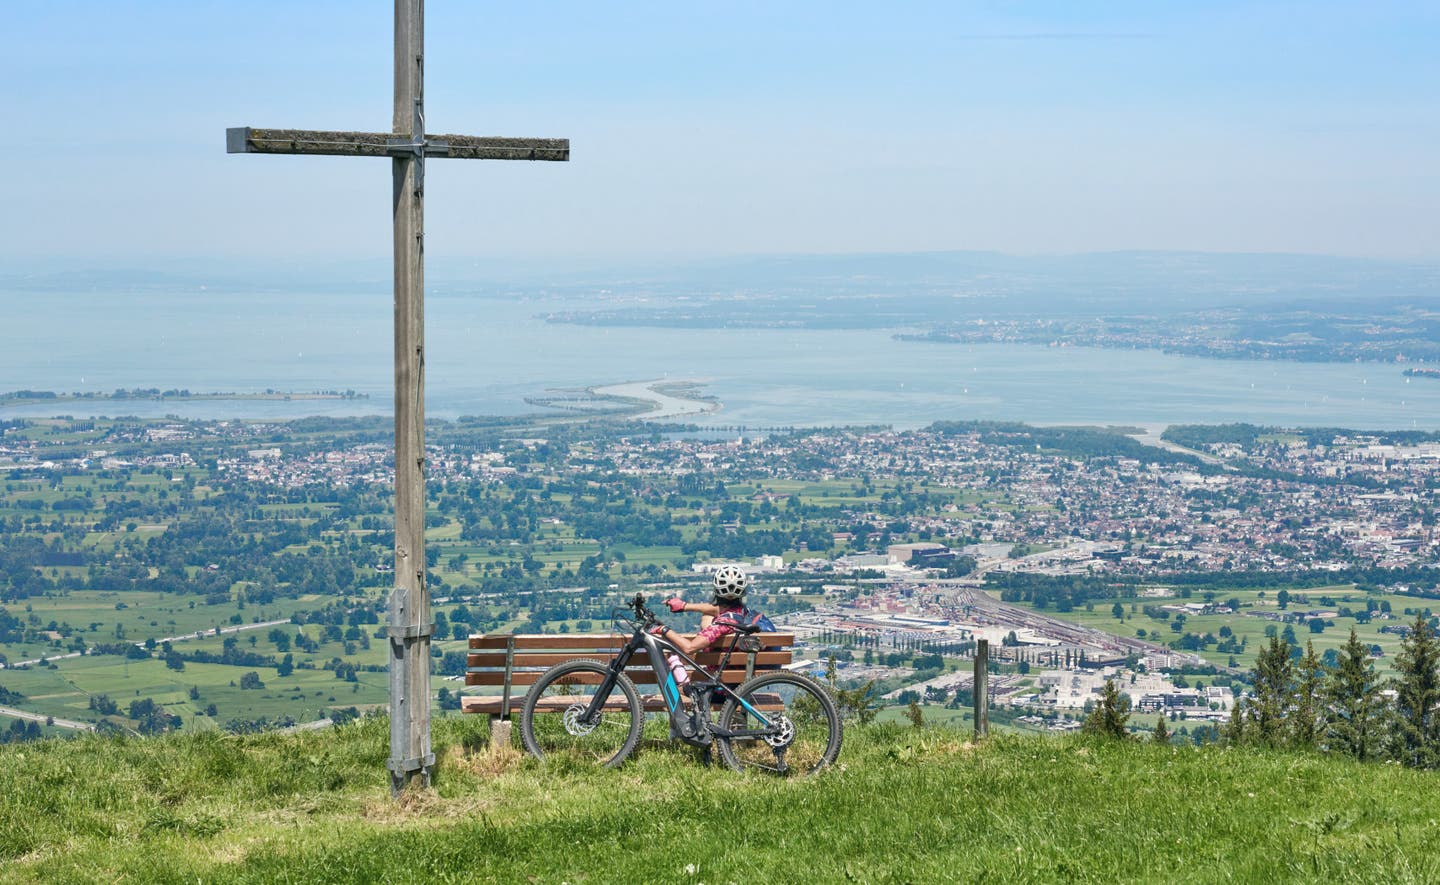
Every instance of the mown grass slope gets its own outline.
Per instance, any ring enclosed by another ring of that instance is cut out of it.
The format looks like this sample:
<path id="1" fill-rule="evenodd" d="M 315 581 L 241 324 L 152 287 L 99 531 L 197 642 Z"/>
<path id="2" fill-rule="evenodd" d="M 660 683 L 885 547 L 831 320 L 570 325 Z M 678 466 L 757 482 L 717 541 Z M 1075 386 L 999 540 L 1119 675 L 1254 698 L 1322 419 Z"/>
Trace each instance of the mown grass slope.
<path id="1" fill-rule="evenodd" d="M 363 881 L 713 882 L 1174 881 L 1440 882 L 1440 775 L 1309 755 L 1008 736 L 975 748 L 957 731 L 883 726 L 850 729 L 838 768 L 814 780 L 778 783 L 703 767 L 689 751 L 651 745 L 617 772 L 540 767 L 512 750 L 489 752 L 482 721 L 439 722 L 437 787 L 391 801 L 384 769 L 387 734 L 384 720 L 368 720 L 318 734 L 238 736 L 209 733 L 148 739 L 50 741 L 0 749 L 0 882 Z"/>

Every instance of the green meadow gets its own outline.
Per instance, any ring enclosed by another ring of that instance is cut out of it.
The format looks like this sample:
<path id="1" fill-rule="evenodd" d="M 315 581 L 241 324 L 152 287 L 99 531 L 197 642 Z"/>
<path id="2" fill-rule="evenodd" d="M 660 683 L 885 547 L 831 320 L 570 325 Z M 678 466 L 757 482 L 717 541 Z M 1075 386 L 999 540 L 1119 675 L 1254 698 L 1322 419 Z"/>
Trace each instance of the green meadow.
<path id="1" fill-rule="evenodd" d="M 388 722 L 374 717 L 321 733 L 234 735 L 213 731 L 145 739 L 89 737 L 73 741 L 46 741 L 0 749 L 0 882 L 647 882 L 684 883 L 768 880 L 783 882 L 1356 882 L 1425 883 L 1440 880 L 1440 774 L 1299 753 L 1070 738 L 998 736 L 976 747 L 960 729 L 890 725 L 850 726 L 837 766 L 813 779 L 779 782 L 704 766 L 694 752 L 652 741 L 617 771 L 538 764 L 511 746 L 491 747 L 483 720 L 441 720 L 437 725 L 435 787 L 390 799 L 386 769 Z"/>

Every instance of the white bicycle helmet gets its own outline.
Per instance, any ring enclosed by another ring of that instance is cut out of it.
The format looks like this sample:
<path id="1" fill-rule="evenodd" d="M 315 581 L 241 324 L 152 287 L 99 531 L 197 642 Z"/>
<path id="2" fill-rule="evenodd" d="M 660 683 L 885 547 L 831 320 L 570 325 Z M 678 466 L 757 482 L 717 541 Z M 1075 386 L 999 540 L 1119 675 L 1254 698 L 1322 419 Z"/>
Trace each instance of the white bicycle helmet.
<path id="1" fill-rule="evenodd" d="M 712 578 L 712 584 L 715 597 L 722 600 L 733 601 L 742 599 L 746 592 L 747 578 L 743 569 L 735 565 L 725 565 L 715 571 Z"/>

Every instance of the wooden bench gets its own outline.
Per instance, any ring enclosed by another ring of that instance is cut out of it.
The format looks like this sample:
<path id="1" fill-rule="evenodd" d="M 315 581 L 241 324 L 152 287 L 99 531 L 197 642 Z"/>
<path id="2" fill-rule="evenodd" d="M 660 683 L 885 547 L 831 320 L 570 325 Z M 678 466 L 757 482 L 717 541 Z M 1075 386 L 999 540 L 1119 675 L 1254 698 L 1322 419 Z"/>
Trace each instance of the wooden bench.
<path id="1" fill-rule="evenodd" d="M 506 720 L 523 706 L 525 694 L 546 670 L 557 664 L 577 659 L 594 659 L 608 664 L 628 640 L 628 636 L 616 634 L 491 634 L 470 636 L 466 680 L 467 686 L 483 687 L 486 693 L 462 696 L 461 712 L 489 715 L 492 722 Z M 735 687 L 754 675 L 780 670 L 792 662 L 794 636 L 781 633 L 759 633 L 760 652 L 734 651 L 720 681 Z M 666 711 L 648 655 L 641 649 L 625 670 L 640 690 L 646 712 Z M 723 651 L 705 651 L 693 656 L 701 665 L 718 666 L 723 656 Z"/>

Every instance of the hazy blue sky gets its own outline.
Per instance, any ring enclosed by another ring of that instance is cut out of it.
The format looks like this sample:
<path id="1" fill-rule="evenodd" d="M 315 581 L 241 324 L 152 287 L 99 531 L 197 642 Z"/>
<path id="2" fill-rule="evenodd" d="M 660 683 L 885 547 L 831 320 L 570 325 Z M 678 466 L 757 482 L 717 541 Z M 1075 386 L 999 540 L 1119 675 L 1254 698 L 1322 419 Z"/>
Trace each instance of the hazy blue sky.
<path id="1" fill-rule="evenodd" d="M 427 93 L 430 131 L 572 138 L 570 164 L 437 161 L 429 165 L 428 254 L 450 256 L 693 256 L 742 253 L 992 249 L 1019 253 L 1158 248 L 1440 258 L 1440 4 L 1432 2 L 1023 2 L 491 3 L 433 0 L 428 4 Z M 225 126 L 385 129 L 390 125 L 392 3 L 376 0 L 333 2 L 51 1 L 6 5 L 0 37 L 7 209 L 0 218 L 0 261 L 13 266 L 48 257 L 99 260 L 210 256 L 261 260 L 383 258 L 389 252 L 389 171 L 384 160 L 225 155 Z"/>

